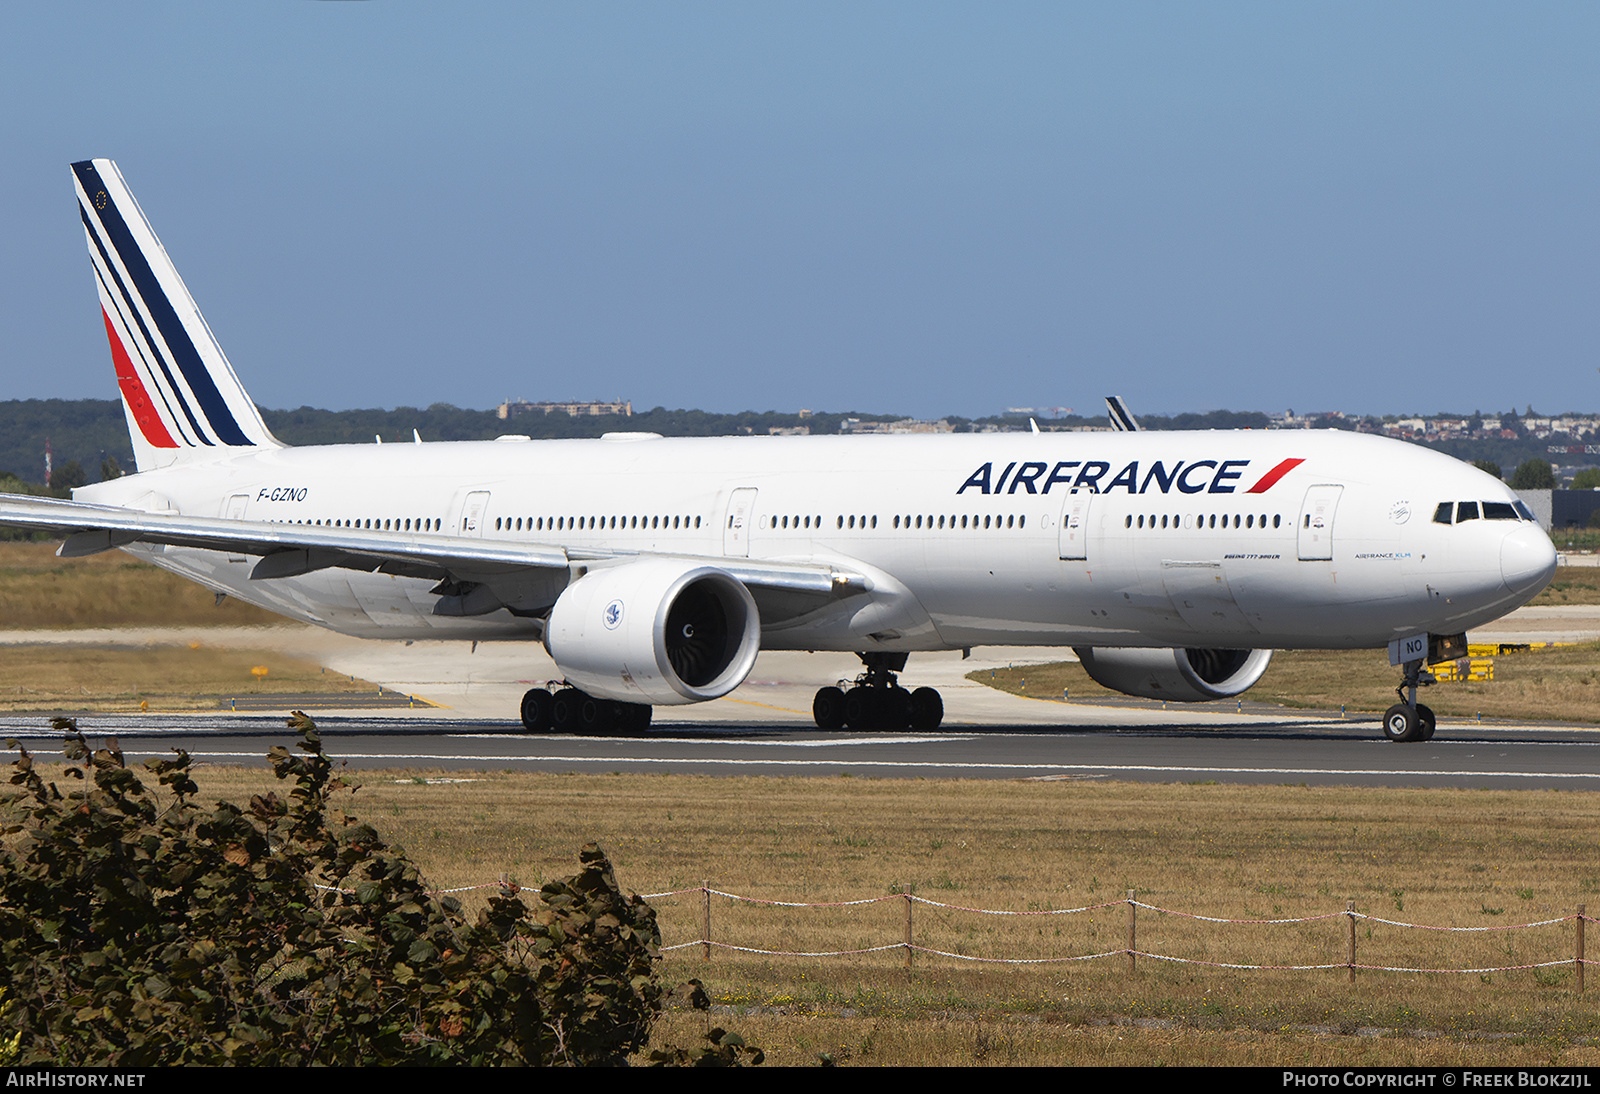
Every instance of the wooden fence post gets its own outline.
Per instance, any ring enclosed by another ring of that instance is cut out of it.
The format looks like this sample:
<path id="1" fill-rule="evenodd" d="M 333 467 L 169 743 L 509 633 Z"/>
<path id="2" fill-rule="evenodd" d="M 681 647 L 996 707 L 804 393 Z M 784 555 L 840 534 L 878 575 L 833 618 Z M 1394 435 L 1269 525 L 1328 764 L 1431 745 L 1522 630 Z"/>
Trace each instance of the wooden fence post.
<path id="1" fill-rule="evenodd" d="M 913 952 L 912 945 L 913 939 L 911 887 L 904 884 L 902 893 L 904 905 L 904 946 L 906 954 L 906 967 L 911 969 L 913 962 Z"/>
<path id="2" fill-rule="evenodd" d="M 1353 984 L 1355 980 L 1356 928 L 1356 920 L 1353 900 L 1347 900 L 1346 914 L 1348 921 L 1348 956 L 1349 982 Z"/>
<path id="3" fill-rule="evenodd" d="M 702 932 L 703 960 L 707 962 L 711 959 L 711 893 L 708 880 L 703 878 L 702 888 L 703 900 L 703 915 Z"/>
<path id="4" fill-rule="evenodd" d="M 1131 975 L 1135 969 L 1136 931 L 1136 919 L 1135 890 L 1129 888 L 1127 892 L 1128 914 L 1127 949 L 1128 953 L 1128 970 Z"/>
<path id="5" fill-rule="evenodd" d="M 1577 985 L 1580 996 L 1584 993 L 1584 947 L 1585 925 L 1585 904 L 1578 904 L 1577 909 L 1577 917 L 1575 927 L 1576 940 L 1575 955 L 1575 964 Z"/>

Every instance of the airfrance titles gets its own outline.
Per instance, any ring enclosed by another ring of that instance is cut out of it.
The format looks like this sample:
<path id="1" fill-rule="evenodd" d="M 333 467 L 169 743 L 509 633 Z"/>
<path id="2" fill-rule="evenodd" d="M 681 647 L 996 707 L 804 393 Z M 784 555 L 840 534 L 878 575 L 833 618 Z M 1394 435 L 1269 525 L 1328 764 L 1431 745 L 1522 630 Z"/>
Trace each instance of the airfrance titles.
<path id="1" fill-rule="evenodd" d="M 1234 494 L 1251 461 L 1247 459 L 1221 460 L 1204 459 L 1193 461 L 1178 460 L 1169 467 L 1160 460 L 1151 461 L 1141 475 L 1140 461 L 1130 461 L 1112 475 L 1112 464 L 1099 460 L 1044 462 L 1009 462 L 996 477 L 992 460 L 979 466 L 956 491 L 959 496 L 971 488 L 982 495 L 1048 494 L 1055 485 L 1104 495 L 1120 489 L 1130 495 L 1150 492 L 1194 494 Z M 1304 460 L 1293 458 L 1281 461 L 1243 492 L 1254 494 L 1263 493 Z"/>

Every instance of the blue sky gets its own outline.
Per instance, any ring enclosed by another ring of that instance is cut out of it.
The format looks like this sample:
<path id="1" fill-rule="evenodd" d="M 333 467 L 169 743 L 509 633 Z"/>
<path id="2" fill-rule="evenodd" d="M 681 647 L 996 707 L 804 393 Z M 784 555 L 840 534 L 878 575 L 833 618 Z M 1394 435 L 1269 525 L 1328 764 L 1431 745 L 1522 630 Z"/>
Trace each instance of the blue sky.
<path id="1" fill-rule="evenodd" d="M 978 415 L 1017 405 L 1098 408 L 1115 391 L 1142 413 L 1224 408 L 1380 412 L 1600 409 L 1600 6 L 1571 4 L 415 4 L 365 3 L 7 5 L 0 13 L 0 378 L 0 398 L 112 396 L 115 388 L 66 164 L 96 155 L 115 158 L 247 387 L 262 406 L 492 405 L 504 399 L 612 398 L 723 411 L 810 408 Z"/>

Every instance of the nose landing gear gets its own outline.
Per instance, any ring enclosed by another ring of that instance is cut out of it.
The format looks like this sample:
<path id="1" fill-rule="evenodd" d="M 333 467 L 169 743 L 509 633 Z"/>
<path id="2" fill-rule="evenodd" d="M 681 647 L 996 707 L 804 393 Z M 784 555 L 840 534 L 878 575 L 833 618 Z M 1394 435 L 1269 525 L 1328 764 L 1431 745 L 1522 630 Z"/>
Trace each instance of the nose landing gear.
<path id="1" fill-rule="evenodd" d="M 1432 739 L 1436 723 L 1434 712 L 1426 706 L 1416 702 L 1417 687 L 1433 684 L 1434 677 L 1423 669 L 1423 660 L 1405 662 L 1405 681 L 1395 690 L 1401 701 L 1390 707 L 1384 715 L 1383 727 L 1386 738 L 1397 743 L 1406 743 Z"/>
<path id="2" fill-rule="evenodd" d="M 852 730 L 900 730 L 908 728 L 921 731 L 938 729 L 943 717 L 942 697 L 935 689 L 924 687 L 911 692 L 899 686 L 896 674 L 904 669 L 908 656 L 904 653 L 858 653 L 866 668 L 848 691 L 835 687 L 821 688 L 814 697 L 813 716 L 818 728 L 833 730 L 847 727 Z"/>

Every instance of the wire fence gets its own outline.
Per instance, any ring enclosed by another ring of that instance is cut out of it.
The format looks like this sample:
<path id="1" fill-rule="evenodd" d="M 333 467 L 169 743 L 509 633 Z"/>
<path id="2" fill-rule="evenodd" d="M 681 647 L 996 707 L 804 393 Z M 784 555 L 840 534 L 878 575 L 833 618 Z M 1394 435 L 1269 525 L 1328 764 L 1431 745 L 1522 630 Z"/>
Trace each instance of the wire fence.
<path id="1" fill-rule="evenodd" d="M 700 948 L 706 961 L 716 949 L 772 957 L 844 957 L 901 950 L 909 968 L 917 955 L 985 965 L 1038 966 L 1123 958 L 1131 975 L 1140 959 L 1223 969 L 1255 971 L 1293 971 L 1346 970 L 1352 984 L 1358 971 L 1421 974 L 1487 974 L 1571 966 L 1579 995 L 1584 992 L 1585 924 L 1591 920 L 1582 904 L 1571 914 L 1531 922 L 1486 926 L 1443 926 L 1390 919 L 1356 911 L 1352 900 L 1344 910 L 1305 916 L 1275 918 L 1236 918 L 1204 915 L 1141 902 L 1131 890 L 1125 898 L 1071 908 L 1021 911 L 956 905 L 905 892 L 852 901 L 812 902 L 764 900 L 702 886 L 643 895 L 647 900 L 700 894 L 702 937 L 661 947 L 667 951 Z M 1119 948 L 1062 956 L 985 957 L 945 950 L 917 942 L 914 909 L 920 907 L 982 916 L 1015 917 L 1073 916 L 1120 907 L 1126 907 L 1126 945 Z M 744 946 L 718 940 L 713 931 L 712 897 L 740 904 L 789 908 L 838 908 L 898 902 L 904 907 L 902 940 L 868 947 L 823 951 L 797 951 Z M 1157 952 L 1137 945 L 1140 911 L 1220 926 L 1286 926 L 1343 921 L 1346 954 L 1344 961 L 1286 964 L 1214 961 Z M 1406 930 L 1470 934 L 1520 931 L 1572 924 L 1572 955 L 1551 960 L 1466 967 L 1433 967 L 1362 962 L 1358 957 L 1358 922 Z"/>
<path id="2" fill-rule="evenodd" d="M 917 955 L 982 965 L 1027 966 L 1076 963 L 1122 958 L 1130 975 L 1140 960 L 1244 971 L 1323 971 L 1345 969 L 1352 984 L 1358 971 L 1412 974 L 1488 974 L 1572 967 L 1577 993 L 1584 994 L 1585 946 L 1586 905 L 1580 903 L 1572 913 L 1535 921 L 1481 926 L 1446 926 L 1391 919 L 1357 911 L 1350 900 L 1344 909 L 1312 915 L 1275 918 L 1211 916 L 1140 902 L 1132 889 L 1124 898 L 1068 908 L 1023 911 L 960 905 L 904 892 L 844 901 L 786 901 L 757 898 L 715 889 L 707 885 L 640 894 L 646 901 L 696 896 L 700 904 L 700 938 L 662 945 L 662 952 L 701 949 L 703 959 L 709 962 L 716 951 L 771 957 L 808 958 L 843 958 L 899 951 L 910 968 Z M 1075 916 L 1122 907 L 1126 909 L 1126 943 L 1123 947 L 1062 956 L 977 956 L 927 945 L 917 940 L 915 911 L 919 907 L 969 915 L 1028 919 Z M 1215 961 L 1158 952 L 1138 947 L 1139 912 L 1218 926 L 1285 926 L 1341 922 L 1346 960 L 1294 964 Z M 850 909 L 897 902 L 903 908 L 901 937 L 898 941 L 848 948 L 821 950 L 778 949 L 739 944 L 719 939 L 714 932 L 713 897 L 737 905 L 789 909 Z M 1472 935 L 1504 933 L 1572 925 L 1571 957 L 1466 967 L 1383 964 L 1358 960 L 1358 923 L 1374 924 L 1402 930 Z M 438 895 L 490 890 L 517 892 L 519 887 L 504 881 L 436 891 Z"/>

